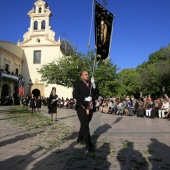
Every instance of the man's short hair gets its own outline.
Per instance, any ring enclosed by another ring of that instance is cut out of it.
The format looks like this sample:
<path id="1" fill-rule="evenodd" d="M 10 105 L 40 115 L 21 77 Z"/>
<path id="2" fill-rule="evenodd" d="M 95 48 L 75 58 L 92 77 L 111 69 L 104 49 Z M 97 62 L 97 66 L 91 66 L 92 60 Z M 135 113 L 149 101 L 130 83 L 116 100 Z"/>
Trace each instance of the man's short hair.
<path id="1" fill-rule="evenodd" d="M 80 78 L 82 76 L 83 72 L 87 72 L 88 74 L 88 71 L 87 70 L 83 70 L 80 74 Z"/>

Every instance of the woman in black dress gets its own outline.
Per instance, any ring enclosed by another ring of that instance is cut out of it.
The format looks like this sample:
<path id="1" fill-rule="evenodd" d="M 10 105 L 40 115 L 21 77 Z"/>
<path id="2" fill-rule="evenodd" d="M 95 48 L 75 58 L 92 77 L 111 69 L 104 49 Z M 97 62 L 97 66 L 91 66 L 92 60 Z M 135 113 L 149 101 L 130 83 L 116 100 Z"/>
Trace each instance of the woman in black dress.
<path id="1" fill-rule="evenodd" d="M 28 108 L 30 100 L 28 94 L 26 97 L 26 108 L 28 111 Z"/>
<path id="2" fill-rule="evenodd" d="M 32 115 L 34 111 L 35 113 L 36 107 L 36 98 L 33 94 L 30 102 L 30 105 L 32 109 Z"/>
<path id="3" fill-rule="evenodd" d="M 38 98 L 36 102 L 38 103 L 36 103 L 37 111 L 40 112 L 41 106 L 41 97 L 39 95 Z"/>
<path id="4" fill-rule="evenodd" d="M 57 120 L 57 108 L 58 96 L 56 94 L 56 89 L 57 88 L 53 87 L 49 97 L 49 103 L 48 101 L 49 105 L 49 113 L 51 116 L 51 121 L 55 120 L 56 122 Z M 53 117 L 54 114 L 54 119 Z"/>

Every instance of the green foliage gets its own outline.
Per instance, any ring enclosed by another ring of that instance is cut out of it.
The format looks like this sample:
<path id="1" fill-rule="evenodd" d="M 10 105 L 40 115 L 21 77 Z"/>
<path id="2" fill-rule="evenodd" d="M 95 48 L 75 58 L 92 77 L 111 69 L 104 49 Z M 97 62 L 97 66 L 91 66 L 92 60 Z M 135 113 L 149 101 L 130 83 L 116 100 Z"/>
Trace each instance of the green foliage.
<path id="1" fill-rule="evenodd" d="M 136 70 L 140 75 L 140 81 L 142 85 L 142 86 L 141 90 L 145 93 L 143 94 L 151 94 L 159 96 L 163 93 L 162 89 L 165 88 L 165 93 L 170 93 L 170 85 L 169 87 L 170 81 L 170 45 L 168 45 L 168 47 L 161 48 L 160 50 L 153 53 L 149 56 L 149 60 L 148 61 L 143 63 L 136 68 Z"/>
<path id="2" fill-rule="evenodd" d="M 48 65 L 43 65 L 38 71 L 41 75 L 41 79 L 48 84 L 52 83 L 68 87 L 73 87 L 75 82 L 79 80 L 81 71 L 85 70 L 89 71 L 90 74 L 92 74 L 93 68 L 94 59 L 95 55 L 93 51 L 88 51 L 87 55 L 75 52 L 73 53 L 69 56 L 64 56 L 57 60 L 47 64 Z M 95 73 L 94 75 L 95 79 L 95 83 L 96 83 L 101 95 L 104 96 L 113 95 L 114 92 L 115 94 L 117 82 L 115 78 L 116 78 L 116 75 L 117 67 L 110 62 L 112 61 L 109 61 L 105 63 L 101 63 L 95 67 Z"/>
<path id="3" fill-rule="evenodd" d="M 118 90 L 120 96 L 127 95 L 135 95 L 137 91 L 139 91 L 141 89 L 140 76 L 138 72 L 137 73 L 135 69 L 124 69 L 117 74 L 117 78 L 119 83 Z"/>
<path id="4" fill-rule="evenodd" d="M 165 93 L 170 93 L 170 45 L 168 45 L 168 47 L 161 48 L 161 49 L 149 55 L 149 60 L 145 62 L 144 62 L 135 69 L 124 69 L 117 74 L 117 78 L 119 83 L 119 87 L 117 89 L 119 95 L 124 95 L 128 94 L 129 95 L 133 94 L 133 95 L 137 92 L 142 91 L 144 95 L 152 94 L 153 96 L 157 95 L 158 96 L 162 95 L 162 89 L 165 88 Z"/>
<path id="5" fill-rule="evenodd" d="M 51 62 L 53 63 L 48 63 L 47 65 L 43 65 L 38 71 L 41 75 L 42 82 L 43 81 L 47 83 L 45 84 L 51 84 L 49 83 L 61 85 L 67 87 L 73 87 L 73 85 L 78 79 L 79 81 L 80 73 L 83 70 L 89 70 L 89 59 L 84 56 L 80 54 L 74 52 L 71 56 L 64 56 L 60 58 L 56 61 Z"/>
<path id="6" fill-rule="evenodd" d="M 114 66 L 111 62 L 111 61 L 106 62 L 108 63 L 102 63 L 96 68 L 94 76 L 95 78 L 96 83 L 101 95 L 104 96 L 111 96 L 117 93 L 116 88 L 116 87 L 118 84 L 117 80 L 116 79 L 116 74 L 117 68 L 115 64 Z"/>

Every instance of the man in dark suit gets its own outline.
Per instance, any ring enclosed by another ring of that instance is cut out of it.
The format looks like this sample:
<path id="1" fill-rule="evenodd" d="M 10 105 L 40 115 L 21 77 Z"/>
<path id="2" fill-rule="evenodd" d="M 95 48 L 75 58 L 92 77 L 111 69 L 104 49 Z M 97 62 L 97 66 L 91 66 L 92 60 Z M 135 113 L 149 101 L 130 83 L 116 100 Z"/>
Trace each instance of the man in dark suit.
<path id="1" fill-rule="evenodd" d="M 95 110 L 95 99 L 96 91 L 96 86 L 94 82 L 94 78 L 92 76 L 91 81 L 90 83 L 89 81 L 89 75 L 87 71 L 82 71 L 80 75 L 81 79 L 81 80 L 76 83 L 73 92 L 73 98 L 77 99 L 76 100 L 76 107 L 77 113 L 80 123 L 80 129 L 77 141 L 78 143 L 85 142 L 87 150 L 90 152 L 93 151 L 93 145 L 91 141 L 90 131 L 89 128 L 89 124 L 92 118 L 93 114 L 93 113 Z M 90 92 L 91 90 L 91 94 Z"/>

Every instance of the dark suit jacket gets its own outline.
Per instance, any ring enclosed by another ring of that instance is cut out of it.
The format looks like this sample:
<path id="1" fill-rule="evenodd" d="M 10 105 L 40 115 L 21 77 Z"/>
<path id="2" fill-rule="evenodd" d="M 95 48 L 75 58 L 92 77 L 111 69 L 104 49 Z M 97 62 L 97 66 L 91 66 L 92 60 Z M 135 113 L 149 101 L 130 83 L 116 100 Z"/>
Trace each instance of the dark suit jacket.
<path id="1" fill-rule="evenodd" d="M 155 104 L 153 103 L 149 103 L 148 108 L 149 109 L 154 108 Z"/>
<path id="2" fill-rule="evenodd" d="M 90 88 L 87 87 L 86 83 L 82 80 L 81 80 L 77 82 L 74 87 L 73 92 L 73 98 L 77 99 L 76 100 L 76 109 L 77 107 L 81 107 L 82 104 L 86 109 L 88 105 L 88 102 L 84 101 L 86 99 L 84 98 L 90 96 Z M 93 109 L 95 112 L 95 98 L 96 100 L 98 96 L 98 92 L 97 88 L 95 89 L 92 88 L 91 97 L 92 97 L 93 105 Z M 91 87 L 90 83 L 89 84 Z"/>

